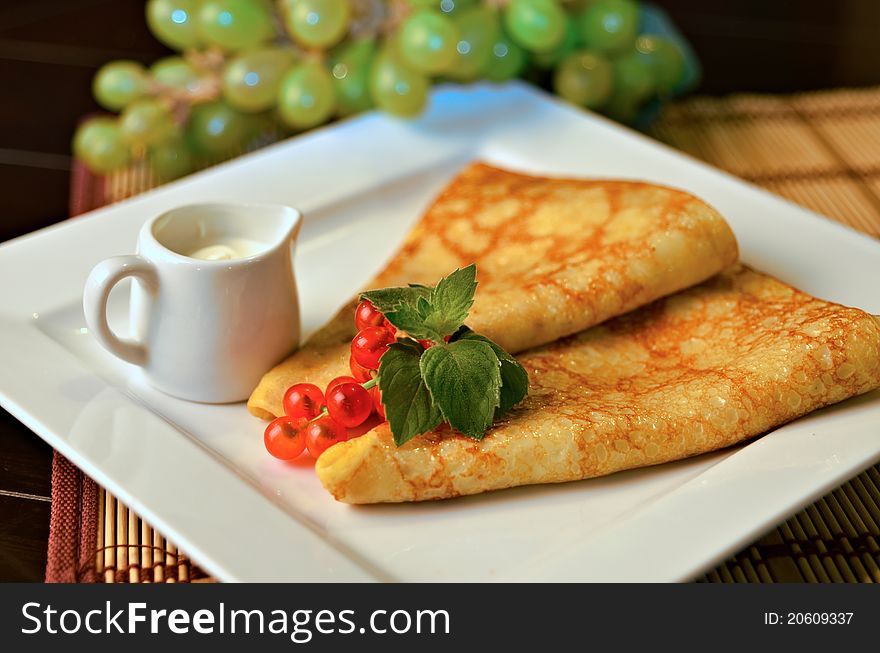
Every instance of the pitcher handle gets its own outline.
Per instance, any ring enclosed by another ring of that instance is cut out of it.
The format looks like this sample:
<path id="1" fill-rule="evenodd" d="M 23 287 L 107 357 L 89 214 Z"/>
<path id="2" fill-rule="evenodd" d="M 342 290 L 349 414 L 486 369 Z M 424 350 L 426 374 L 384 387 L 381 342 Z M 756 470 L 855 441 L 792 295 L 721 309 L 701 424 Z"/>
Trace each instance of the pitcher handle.
<path id="1" fill-rule="evenodd" d="M 123 279 L 130 276 L 138 278 L 152 291 L 158 290 L 158 277 L 155 267 L 145 259 L 137 255 L 124 255 L 106 259 L 97 264 L 90 273 L 85 286 L 83 297 L 83 307 L 87 326 L 104 348 L 119 358 L 135 365 L 142 366 L 146 363 L 148 352 L 144 343 L 121 339 L 115 335 L 109 325 L 106 314 L 107 302 L 112 288 Z"/>

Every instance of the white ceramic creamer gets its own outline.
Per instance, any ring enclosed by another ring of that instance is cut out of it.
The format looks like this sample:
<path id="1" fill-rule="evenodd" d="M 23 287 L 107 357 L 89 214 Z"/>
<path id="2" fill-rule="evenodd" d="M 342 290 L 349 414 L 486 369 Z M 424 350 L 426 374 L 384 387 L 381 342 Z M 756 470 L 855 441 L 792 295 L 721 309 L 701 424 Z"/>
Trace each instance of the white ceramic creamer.
<path id="1" fill-rule="evenodd" d="M 147 222 L 140 231 L 136 254 L 105 259 L 92 270 L 85 285 L 83 304 L 87 325 L 102 346 L 119 358 L 142 367 L 148 382 L 166 393 L 189 400 L 214 403 L 234 402 L 246 399 L 264 373 L 297 345 L 300 333 L 300 316 L 292 256 L 302 219 L 298 211 L 288 206 L 225 204 L 194 204 L 173 209 Z M 134 277 L 131 300 L 132 340 L 119 339 L 111 330 L 106 317 L 106 302 L 113 286 L 127 276 Z"/>

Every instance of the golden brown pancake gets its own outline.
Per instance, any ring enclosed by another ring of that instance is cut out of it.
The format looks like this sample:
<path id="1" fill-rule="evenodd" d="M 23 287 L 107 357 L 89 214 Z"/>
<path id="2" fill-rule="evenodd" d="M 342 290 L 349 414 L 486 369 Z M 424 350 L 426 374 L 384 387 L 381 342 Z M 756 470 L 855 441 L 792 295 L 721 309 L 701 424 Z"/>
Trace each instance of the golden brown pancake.
<path id="1" fill-rule="evenodd" d="M 432 284 L 456 268 L 477 262 L 479 287 L 467 324 L 513 353 L 554 341 L 709 278 L 738 260 L 737 243 L 728 225 L 714 209 L 686 192 L 639 182 L 554 179 L 523 175 L 475 163 L 464 170 L 441 194 L 407 238 L 398 254 L 367 287 L 376 288 L 417 283 Z M 247 403 L 252 413 L 265 419 L 280 414 L 284 391 L 295 382 L 311 382 L 323 387 L 332 377 L 348 373 L 349 343 L 354 334 L 354 302 L 343 308 L 329 324 L 313 336 L 298 352 L 266 374 Z"/>
<path id="2" fill-rule="evenodd" d="M 707 282 L 596 327 L 519 356 L 532 381 L 528 398 L 494 426 L 480 443 L 443 428 L 396 448 L 386 423 L 363 436 L 331 447 L 317 460 L 316 471 L 322 483 L 338 500 L 350 503 L 402 502 L 446 498 L 529 484 L 571 481 L 688 457 L 738 443 L 819 408 L 880 387 L 880 322 L 865 312 L 820 300 L 760 273 L 737 265 Z"/>

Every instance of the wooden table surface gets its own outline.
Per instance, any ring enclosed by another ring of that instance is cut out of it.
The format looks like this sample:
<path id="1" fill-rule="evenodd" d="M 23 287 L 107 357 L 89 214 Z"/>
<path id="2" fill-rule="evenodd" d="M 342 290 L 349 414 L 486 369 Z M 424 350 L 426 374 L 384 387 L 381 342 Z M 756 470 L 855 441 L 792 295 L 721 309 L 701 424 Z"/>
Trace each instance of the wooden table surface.
<path id="1" fill-rule="evenodd" d="M 0 242 L 67 218 L 71 135 L 78 119 L 99 109 L 90 96 L 91 76 L 103 62 L 124 57 L 148 63 L 169 52 L 152 38 L 144 25 L 142 0 L 4 0 L 0 5 L 0 216 Z M 707 3 L 703 0 L 660 0 L 661 4 L 691 41 L 704 66 L 703 92 L 717 94 L 738 91 L 784 92 L 829 87 L 880 83 L 880 42 L 873 33 L 880 22 L 880 3 L 873 0 L 804 0 L 798 3 L 765 3 L 743 0 Z M 0 408 L 0 581 L 40 581 L 44 573 L 50 506 L 51 448 Z"/>

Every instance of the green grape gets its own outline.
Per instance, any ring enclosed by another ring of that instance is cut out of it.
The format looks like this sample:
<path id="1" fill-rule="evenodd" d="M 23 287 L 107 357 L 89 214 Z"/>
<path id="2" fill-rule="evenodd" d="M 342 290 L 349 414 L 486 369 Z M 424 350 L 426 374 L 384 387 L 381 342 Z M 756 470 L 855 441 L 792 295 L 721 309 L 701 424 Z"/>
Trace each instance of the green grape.
<path id="1" fill-rule="evenodd" d="M 643 60 L 653 73 L 657 89 L 662 93 L 671 93 L 679 83 L 684 72 L 684 57 L 678 46 L 668 39 L 654 35 L 642 35 L 636 41 L 636 48 L 637 56 Z"/>
<path id="2" fill-rule="evenodd" d="M 158 60 L 151 65 L 150 72 L 154 80 L 160 84 L 181 91 L 196 91 L 201 83 L 199 73 L 191 64 L 181 57 L 177 56 L 170 56 Z"/>
<path id="3" fill-rule="evenodd" d="M 346 116 L 372 108 L 373 104 L 369 91 L 369 75 L 375 51 L 375 43 L 370 40 L 359 40 L 343 44 L 333 55 L 331 59 L 331 72 L 337 96 L 337 112 L 341 115 Z"/>
<path id="4" fill-rule="evenodd" d="M 185 175 L 192 171 L 194 167 L 193 157 L 189 147 L 181 137 L 158 145 L 150 149 L 150 163 L 153 170 L 161 180 L 173 180 Z"/>
<path id="5" fill-rule="evenodd" d="M 293 63 L 294 58 L 291 51 L 279 48 L 265 48 L 244 53 L 239 55 L 227 63 L 223 75 L 223 95 L 230 105 L 239 110 L 249 112 L 258 112 L 267 110 L 275 104 L 281 79 Z"/>
<path id="6" fill-rule="evenodd" d="M 545 68 L 553 68 L 557 65 L 565 58 L 581 45 L 579 30 L 576 21 L 567 16 L 565 23 L 565 33 L 562 42 L 554 49 L 548 52 L 534 53 L 533 60 L 538 67 Z"/>
<path id="7" fill-rule="evenodd" d="M 346 34 L 351 18 L 351 12 L 349 0 L 283 0 L 283 4 L 286 29 L 297 42 L 306 47 L 323 49 L 328 48 L 338 43 Z"/>
<path id="8" fill-rule="evenodd" d="M 427 10 L 439 11 L 445 14 L 450 15 L 469 7 L 475 6 L 479 0 L 407 0 L 407 2 L 415 11 L 428 9 Z"/>
<path id="9" fill-rule="evenodd" d="M 406 19 L 398 34 L 398 45 L 403 61 L 416 71 L 427 74 L 436 74 L 449 68 L 456 58 L 456 48 L 459 38 L 459 30 L 452 19 L 442 14 L 431 11 L 421 11 L 415 13 Z"/>
<path id="10" fill-rule="evenodd" d="M 114 61 L 106 64 L 99 69 L 93 80 L 93 94 L 98 103 L 111 111 L 119 111 L 134 100 L 146 94 L 148 89 L 148 78 L 144 66 L 134 61 Z"/>
<path id="11" fill-rule="evenodd" d="M 389 48 L 377 55 L 371 71 L 369 83 L 371 96 L 377 107 L 384 111 L 400 117 L 412 117 L 420 113 L 426 104 L 430 84 L 428 78 L 405 65 Z"/>
<path id="12" fill-rule="evenodd" d="M 636 37 L 639 20 L 637 3 L 633 0 L 598 0 L 585 10 L 580 19 L 580 33 L 584 43 L 590 49 L 607 53 L 619 53 L 631 47 Z"/>
<path id="13" fill-rule="evenodd" d="M 130 149 L 123 139 L 117 121 L 107 117 L 97 117 L 89 120 L 80 125 L 76 131 L 73 143 L 73 148 L 75 156 L 85 163 L 92 172 L 99 174 L 104 174 L 125 166 L 130 161 Z"/>
<path id="14" fill-rule="evenodd" d="M 477 5 L 480 0 L 433 0 L 434 5 L 438 6 L 441 12 L 448 15 L 452 15 L 465 9 Z"/>
<path id="15" fill-rule="evenodd" d="M 130 144 L 136 146 L 148 146 L 160 143 L 174 136 L 177 131 L 177 127 L 169 110 L 161 101 L 150 99 L 141 99 L 127 106 L 120 116 L 120 130 L 124 139 Z"/>
<path id="16" fill-rule="evenodd" d="M 196 17 L 202 0 L 149 0 L 146 6 L 146 17 L 149 28 L 155 37 L 169 47 L 179 50 L 197 47 L 200 42 Z"/>
<path id="17" fill-rule="evenodd" d="M 491 61 L 493 44 L 497 41 L 500 31 L 496 12 L 486 5 L 477 5 L 465 8 L 453 14 L 453 19 L 459 30 L 459 39 L 456 45 L 457 56 L 450 69 L 445 72 L 449 77 L 461 81 L 473 81 L 486 71 Z"/>
<path id="18" fill-rule="evenodd" d="M 490 61 L 485 70 L 485 77 L 491 81 L 502 82 L 517 77 L 523 70 L 527 63 L 528 57 L 525 50 L 499 32 L 498 36 L 492 47 Z"/>
<path id="19" fill-rule="evenodd" d="M 81 153 L 86 147 L 86 143 L 93 137 L 107 131 L 113 128 L 118 127 L 117 120 L 109 116 L 97 116 L 84 121 L 76 128 L 72 142 L 72 149 L 75 156 L 79 157 Z"/>
<path id="20" fill-rule="evenodd" d="M 246 126 L 247 142 L 257 138 L 276 133 L 279 126 L 279 118 L 276 112 L 277 106 L 264 112 L 256 113 L 244 114 L 244 118 L 246 122 Z"/>
<path id="21" fill-rule="evenodd" d="M 310 62 L 299 65 L 285 75 L 281 83 L 278 98 L 278 107 L 281 118 L 288 126 L 300 129 L 307 129 L 318 125 L 329 119 L 336 109 L 336 92 L 332 78 L 324 66 L 316 62 Z"/>
<path id="22" fill-rule="evenodd" d="M 556 0 L 510 0 L 504 12 L 504 24 L 508 34 L 520 45 L 533 52 L 546 52 L 551 51 L 560 45 L 565 37 L 566 15 Z"/>
<path id="23" fill-rule="evenodd" d="M 641 103 L 650 97 L 656 90 L 654 75 L 648 62 L 634 51 L 615 59 L 612 64 L 614 69 L 615 87 L 615 96 L 622 95 L 632 99 L 634 103 Z"/>
<path id="24" fill-rule="evenodd" d="M 192 109 L 187 128 L 186 136 L 189 144 L 198 152 L 208 155 L 217 156 L 232 154 L 243 148 L 250 134 L 250 126 L 246 114 L 242 114 L 231 107 L 224 101 L 219 100 L 210 103 L 195 105 Z"/>
<path id="25" fill-rule="evenodd" d="M 573 103 L 589 108 L 597 108 L 607 101 L 611 94 L 613 87 L 613 70 L 609 61 L 600 54 L 586 50 L 580 50 L 571 54 L 563 60 L 554 73 L 553 86 L 556 93 L 561 97 Z"/>
<path id="26" fill-rule="evenodd" d="M 602 113 L 614 120 L 621 123 L 630 125 L 634 123 L 638 115 L 640 107 L 640 103 L 623 92 L 619 93 L 615 91 L 606 103 L 602 108 Z"/>
<path id="27" fill-rule="evenodd" d="M 204 41 L 228 50 L 239 50 L 258 46 L 273 36 L 274 28 L 271 15 L 266 5 L 250 0 L 207 0 L 202 5 L 198 13 L 198 23 L 199 33 Z"/>

